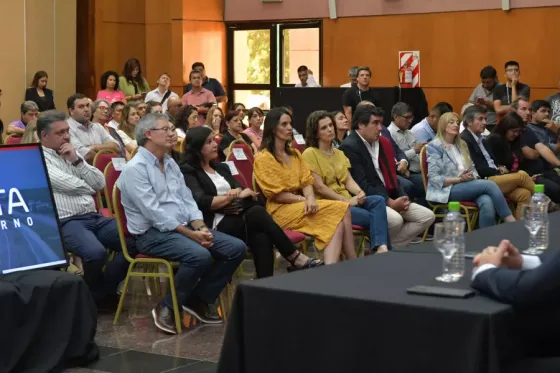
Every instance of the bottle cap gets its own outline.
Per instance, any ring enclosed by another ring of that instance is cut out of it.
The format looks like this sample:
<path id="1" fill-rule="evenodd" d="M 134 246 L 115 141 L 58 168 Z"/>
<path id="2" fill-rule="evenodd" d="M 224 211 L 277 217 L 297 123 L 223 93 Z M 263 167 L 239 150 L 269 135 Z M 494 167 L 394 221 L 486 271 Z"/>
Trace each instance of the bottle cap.
<path id="1" fill-rule="evenodd" d="M 448 210 L 450 211 L 459 212 L 460 210 L 460 203 L 458 202 L 449 202 L 448 205 Z"/>
<path id="2" fill-rule="evenodd" d="M 544 193 L 544 185 L 542 184 L 536 184 L 534 189 L 535 193 Z"/>

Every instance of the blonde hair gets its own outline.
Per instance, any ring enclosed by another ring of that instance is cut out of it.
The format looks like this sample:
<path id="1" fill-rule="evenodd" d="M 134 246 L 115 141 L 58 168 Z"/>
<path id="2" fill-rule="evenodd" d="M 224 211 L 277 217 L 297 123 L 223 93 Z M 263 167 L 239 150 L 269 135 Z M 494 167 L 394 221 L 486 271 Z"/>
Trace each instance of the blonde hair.
<path id="1" fill-rule="evenodd" d="M 35 133 L 37 128 L 37 120 L 32 120 L 27 124 L 23 135 L 21 139 L 21 143 L 24 144 L 28 144 L 37 143 L 37 142 L 34 136 Z"/>
<path id="2" fill-rule="evenodd" d="M 222 123 L 223 122 L 225 117 L 223 112 L 221 108 L 217 106 L 214 106 L 208 111 L 205 122 L 205 126 L 206 126 L 211 129 L 214 130 L 213 125 L 213 115 L 215 111 L 220 111 L 222 119 Z M 222 125 L 220 122 L 220 127 L 222 127 Z M 219 131 L 222 128 L 218 128 Z"/>
<path id="3" fill-rule="evenodd" d="M 135 127 L 129 123 L 128 119 L 130 115 L 130 112 L 132 109 L 137 110 L 134 105 L 135 104 L 129 103 L 124 106 L 122 113 L 121 120 L 119 124 L 119 129 L 121 130 L 132 139 L 136 139 L 135 134 Z"/>
<path id="4" fill-rule="evenodd" d="M 453 118 L 457 120 L 458 126 L 460 126 L 460 118 L 458 114 L 453 112 L 443 113 L 440 118 L 438 124 L 438 130 L 436 138 L 439 138 L 442 143 L 445 143 L 446 130 L 447 126 Z M 473 165 L 467 145 L 461 138 L 458 133 L 455 137 L 453 144 L 458 147 L 463 157 L 465 167 L 467 170 L 471 169 Z"/>

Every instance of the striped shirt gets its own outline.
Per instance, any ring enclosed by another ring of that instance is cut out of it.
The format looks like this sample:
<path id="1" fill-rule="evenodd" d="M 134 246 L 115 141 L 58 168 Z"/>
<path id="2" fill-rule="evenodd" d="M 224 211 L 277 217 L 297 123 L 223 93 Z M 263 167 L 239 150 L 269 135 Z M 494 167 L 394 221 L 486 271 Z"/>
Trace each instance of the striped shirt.
<path id="1" fill-rule="evenodd" d="M 61 219 L 88 213 L 95 213 L 96 211 L 93 195 L 105 186 L 105 180 L 103 174 L 96 168 L 88 164 L 84 161 L 75 167 L 68 161 L 64 160 L 55 150 L 49 148 L 43 147 L 43 151 L 47 167 L 49 177 L 59 218 Z"/>
<path id="2" fill-rule="evenodd" d="M 91 149 L 91 145 L 100 145 L 111 142 L 119 143 L 113 139 L 103 126 L 98 123 L 88 122 L 87 126 L 76 121 L 72 118 L 68 118 L 67 121 L 70 127 L 70 132 L 71 144 L 82 157 L 85 157 Z"/>

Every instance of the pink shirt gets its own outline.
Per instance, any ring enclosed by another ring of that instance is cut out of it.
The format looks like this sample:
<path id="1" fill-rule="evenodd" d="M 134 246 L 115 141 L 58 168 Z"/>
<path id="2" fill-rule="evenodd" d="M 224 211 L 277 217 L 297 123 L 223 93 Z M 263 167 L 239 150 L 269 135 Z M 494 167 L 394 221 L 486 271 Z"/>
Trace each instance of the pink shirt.
<path id="1" fill-rule="evenodd" d="M 242 132 L 246 134 L 251 138 L 251 139 L 257 148 L 260 147 L 262 140 L 262 135 L 257 133 L 253 129 L 249 127 Z"/>
<path id="2" fill-rule="evenodd" d="M 183 105 L 188 105 L 197 106 L 206 103 L 216 103 L 216 98 L 212 92 L 202 87 L 202 90 L 198 93 L 194 93 L 192 90 L 183 95 L 182 100 Z M 199 113 L 197 124 L 200 125 L 204 125 L 205 121 L 206 114 Z"/>
<path id="3" fill-rule="evenodd" d="M 121 91 L 115 91 L 111 92 L 104 90 L 100 90 L 97 95 L 97 99 L 103 99 L 109 102 L 109 104 L 119 101 L 126 103 L 125 94 Z"/>

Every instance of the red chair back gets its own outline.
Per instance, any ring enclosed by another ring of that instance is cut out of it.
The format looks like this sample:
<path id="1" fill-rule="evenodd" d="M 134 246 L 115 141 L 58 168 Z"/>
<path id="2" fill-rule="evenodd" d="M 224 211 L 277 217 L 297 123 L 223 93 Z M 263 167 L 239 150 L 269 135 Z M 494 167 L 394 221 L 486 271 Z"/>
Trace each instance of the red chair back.
<path id="1" fill-rule="evenodd" d="M 105 196 L 112 196 L 114 187 L 122 171 L 117 171 L 114 167 L 112 162 L 109 162 L 104 171 L 105 181 L 106 181 L 105 190 Z M 112 214 L 115 214 L 114 209 L 112 205 L 111 198 L 107 198 L 107 203 L 108 207 Z"/>
<path id="2" fill-rule="evenodd" d="M 9 135 L 6 139 L 6 144 L 10 145 L 11 144 L 20 144 L 21 142 L 21 137 L 17 136 Z"/>
<path id="3" fill-rule="evenodd" d="M 424 146 L 421 150 L 420 154 L 421 168 L 421 173 L 423 181 L 424 189 L 426 192 L 427 190 L 428 176 L 428 164 L 427 160 L 426 147 Z"/>
<path id="4" fill-rule="evenodd" d="M 253 179 L 253 159 L 251 154 L 251 159 L 248 153 L 247 155 L 247 150 L 243 149 L 244 152 L 248 159 L 244 160 L 240 160 L 235 157 L 235 153 L 232 151 L 225 160 L 232 161 L 238 170 L 239 174 L 234 176 L 245 188 L 252 188 L 248 181 Z"/>
<path id="5" fill-rule="evenodd" d="M 297 144 L 296 140 L 294 138 L 291 145 L 293 149 L 296 149 L 300 151 L 300 153 L 303 153 L 305 151 L 306 147 L 306 145 L 304 144 Z"/>
<path id="6" fill-rule="evenodd" d="M 118 156 L 118 155 L 112 152 L 98 152 L 95 156 L 93 162 L 93 166 L 95 167 L 103 173 L 105 170 L 107 166 L 112 160 L 114 158 Z M 111 196 L 106 196 L 109 197 Z"/>
<path id="7" fill-rule="evenodd" d="M 125 213 L 121 201 L 121 193 L 116 184 L 113 189 L 113 195 L 112 202 L 114 209 L 115 214 L 115 218 L 119 227 L 122 231 L 125 237 L 131 236 L 128 230 L 127 225 L 127 221 Z"/>
<path id="8" fill-rule="evenodd" d="M 245 142 L 236 140 L 236 141 L 232 142 L 232 143 L 228 149 L 229 153 L 233 153 L 234 148 L 238 149 L 242 149 L 247 157 L 251 162 L 252 164 L 254 161 L 254 157 L 252 149 L 253 148 L 246 143 Z"/>

